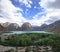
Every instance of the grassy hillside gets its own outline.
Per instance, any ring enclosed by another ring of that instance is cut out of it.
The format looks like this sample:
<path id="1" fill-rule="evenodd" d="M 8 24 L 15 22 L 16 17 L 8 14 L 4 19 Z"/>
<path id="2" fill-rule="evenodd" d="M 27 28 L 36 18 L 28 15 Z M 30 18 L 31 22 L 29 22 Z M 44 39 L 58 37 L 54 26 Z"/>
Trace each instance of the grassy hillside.
<path id="1" fill-rule="evenodd" d="M 18 34 L 8 36 L 7 39 L 6 38 L 4 42 L 0 41 L 3 43 L 0 43 L 1 44 L 7 46 L 24 46 L 22 47 L 28 46 L 32 46 L 30 45 L 37 46 L 44 46 L 42 45 L 48 46 L 48 45 L 52 46 L 52 48 L 53 52 L 57 52 L 59 49 L 59 52 L 60 52 L 60 34 L 50 34 L 38 33 L 26 33 L 28 34 L 24 34 L 16 35 Z"/>

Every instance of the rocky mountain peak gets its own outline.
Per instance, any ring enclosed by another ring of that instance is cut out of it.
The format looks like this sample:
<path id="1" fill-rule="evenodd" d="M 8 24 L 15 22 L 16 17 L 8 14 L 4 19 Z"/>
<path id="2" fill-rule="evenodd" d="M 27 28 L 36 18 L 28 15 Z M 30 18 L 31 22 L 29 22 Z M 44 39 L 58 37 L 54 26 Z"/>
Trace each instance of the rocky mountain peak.
<path id="1" fill-rule="evenodd" d="M 32 30 L 32 25 L 28 22 L 24 22 L 26 23 L 22 24 L 22 30 Z"/>

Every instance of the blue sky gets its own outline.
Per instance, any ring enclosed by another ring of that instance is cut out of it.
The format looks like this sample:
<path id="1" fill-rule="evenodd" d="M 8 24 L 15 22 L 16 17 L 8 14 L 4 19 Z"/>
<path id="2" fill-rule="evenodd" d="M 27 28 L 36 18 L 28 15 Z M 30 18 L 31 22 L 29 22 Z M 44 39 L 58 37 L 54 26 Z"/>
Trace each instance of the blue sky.
<path id="1" fill-rule="evenodd" d="M 11 22 L 12 23 L 16 23 L 20 25 L 21 25 L 25 22 L 28 22 L 32 24 L 33 25 L 38 25 L 39 26 L 45 23 L 47 24 L 51 24 L 51 23 L 55 22 L 55 21 L 60 19 L 60 5 L 59 7 L 60 1 L 58 0 L 0 0 L 0 23 Z M 54 19 L 54 20 L 53 21 L 53 19 Z"/>
<path id="2" fill-rule="evenodd" d="M 33 19 L 33 16 L 37 15 L 36 14 L 41 12 L 44 11 L 44 8 L 41 7 L 39 3 L 41 1 L 39 0 L 29 0 L 33 3 L 29 3 L 29 1 L 27 5 L 30 5 L 30 7 L 25 6 L 25 4 L 21 2 L 13 0 L 11 0 L 12 4 L 16 7 L 18 7 L 22 9 L 24 11 L 22 12 L 21 12 L 24 18 L 25 17 L 27 19 Z M 21 11 L 16 11 L 19 12 Z M 42 16 L 42 15 L 41 14 L 41 16 Z"/>

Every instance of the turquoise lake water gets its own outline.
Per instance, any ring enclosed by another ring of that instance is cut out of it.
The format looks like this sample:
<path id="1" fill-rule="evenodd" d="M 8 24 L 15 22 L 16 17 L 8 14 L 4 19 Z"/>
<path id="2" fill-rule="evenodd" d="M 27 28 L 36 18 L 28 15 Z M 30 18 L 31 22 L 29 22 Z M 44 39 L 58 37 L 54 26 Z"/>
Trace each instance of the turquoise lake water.
<path id="1" fill-rule="evenodd" d="M 14 34 L 19 34 L 30 33 L 44 33 L 53 34 L 51 32 L 39 31 L 12 31 L 9 33 L 3 33 L 5 34 L 9 34 L 7 35 Z"/>

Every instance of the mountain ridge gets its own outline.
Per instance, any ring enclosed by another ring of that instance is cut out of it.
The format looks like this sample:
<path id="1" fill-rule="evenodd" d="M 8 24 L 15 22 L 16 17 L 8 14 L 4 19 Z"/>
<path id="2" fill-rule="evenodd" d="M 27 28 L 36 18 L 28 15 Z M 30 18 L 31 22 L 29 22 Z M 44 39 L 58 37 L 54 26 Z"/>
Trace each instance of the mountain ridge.
<path id="1" fill-rule="evenodd" d="M 19 24 L 13 23 L 7 23 L 9 22 L 4 23 L 0 23 L 0 31 L 3 29 L 7 29 L 9 31 L 45 31 L 49 32 L 60 33 L 60 20 L 56 21 L 54 23 L 47 25 L 48 24 L 43 24 L 40 26 L 33 26 L 28 22 L 23 23 L 22 26 L 17 25 Z M 1 30 L 1 28 L 2 28 L 2 29 Z"/>

